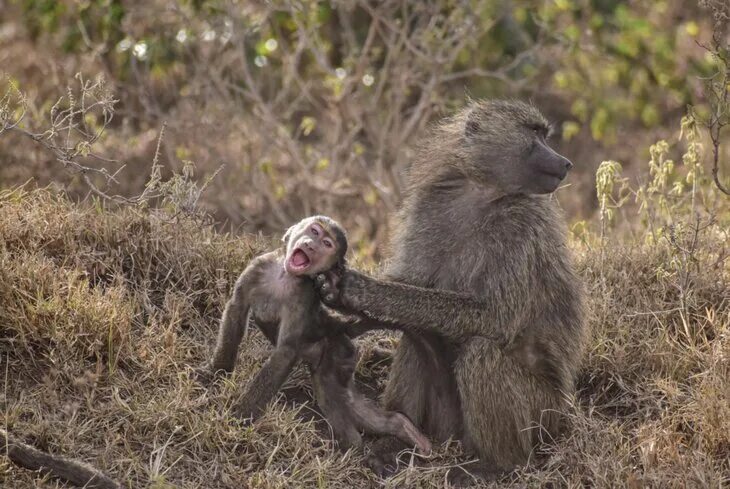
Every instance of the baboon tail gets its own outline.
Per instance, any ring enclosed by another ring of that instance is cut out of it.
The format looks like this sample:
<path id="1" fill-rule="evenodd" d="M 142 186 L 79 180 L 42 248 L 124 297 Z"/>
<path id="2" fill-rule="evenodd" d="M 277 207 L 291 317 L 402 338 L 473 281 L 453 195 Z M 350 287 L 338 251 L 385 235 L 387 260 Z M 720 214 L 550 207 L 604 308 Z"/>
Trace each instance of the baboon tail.
<path id="1" fill-rule="evenodd" d="M 20 441 L 5 430 L 0 428 L 0 453 L 6 454 L 11 461 L 22 467 L 47 474 L 77 486 L 92 489 L 122 489 L 119 484 L 97 469 L 83 462 L 70 459 L 41 451 Z"/>

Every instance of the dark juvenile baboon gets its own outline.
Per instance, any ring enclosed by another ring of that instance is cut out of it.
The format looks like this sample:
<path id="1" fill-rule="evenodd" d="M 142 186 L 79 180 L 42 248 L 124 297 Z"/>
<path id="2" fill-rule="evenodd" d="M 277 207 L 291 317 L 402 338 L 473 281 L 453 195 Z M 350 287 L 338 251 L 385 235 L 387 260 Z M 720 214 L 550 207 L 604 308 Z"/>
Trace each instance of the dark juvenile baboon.
<path id="1" fill-rule="evenodd" d="M 564 242 L 564 224 L 555 199 L 550 196 L 573 165 L 547 145 L 548 123 L 535 107 L 516 101 L 477 101 L 436 127 L 425 140 L 407 175 L 407 188 L 393 238 L 393 256 L 386 269 L 386 280 L 378 280 L 351 269 L 318 276 L 316 281 L 323 300 L 332 307 L 404 329 L 384 395 L 386 408 L 403 412 L 430 437 L 441 440 L 454 435 L 479 456 L 480 466 L 473 472 L 493 476 L 525 463 L 541 436 L 559 432 L 560 414 L 571 391 L 587 337 L 584 320 L 582 290 Z M 376 470 L 384 470 L 384 457 L 370 460 Z"/>
<path id="2" fill-rule="evenodd" d="M 250 316 L 275 347 L 274 351 L 251 382 L 238 403 L 237 414 L 242 418 L 256 417 L 274 396 L 300 358 L 310 366 L 315 396 L 339 443 L 342 447 L 361 446 L 360 428 L 371 433 L 393 435 L 424 452 L 430 451 L 430 443 L 403 414 L 383 411 L 356 390 L 353 381 L 357 352 L 348 334 L 357 335 L 357 323 L 342 323 L 323 309 L 311 282 L 311 277 L 323 271 L 343 266 L 348 243 L 343 230 L 335 221 L 324 216 L 316 216 L 303 220 L 290 228 L 283 237 L 286 247 L 255 258 L 237 280 L 232 296 L 225 308 L 213 357 L 202 372 L 204 376 L 220 371 L 230 372 L 234 366 L 238 348 Z"/>
<path id="3" fill-rule="evenodd" d="M 19 466 L 35 471 L 39 471 L 57 478 L 76 486 L 92 489 L 121 489 L 119 484 L 97 469 L 83 462 L 44 452 L 24 443 L 3 429 L 0 429 L 0 453 L 7 454 L 8 458 Z"/>

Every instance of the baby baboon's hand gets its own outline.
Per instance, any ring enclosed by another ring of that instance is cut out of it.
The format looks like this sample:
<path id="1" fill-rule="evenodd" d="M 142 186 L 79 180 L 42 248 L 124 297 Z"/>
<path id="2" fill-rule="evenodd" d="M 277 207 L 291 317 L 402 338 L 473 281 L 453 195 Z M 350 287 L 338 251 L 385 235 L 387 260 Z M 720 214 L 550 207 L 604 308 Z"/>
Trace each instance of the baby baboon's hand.
<path id="1" fill-rule="evenodd" d="M 193 370 L 193 378 L 200 384 L 205 387 L 209 387 L 213 385 L 218 380 L 226 376 L 226 372 L 222 370 L 214 371 L 210 365 L 207 363 L 198 367 Z"/>

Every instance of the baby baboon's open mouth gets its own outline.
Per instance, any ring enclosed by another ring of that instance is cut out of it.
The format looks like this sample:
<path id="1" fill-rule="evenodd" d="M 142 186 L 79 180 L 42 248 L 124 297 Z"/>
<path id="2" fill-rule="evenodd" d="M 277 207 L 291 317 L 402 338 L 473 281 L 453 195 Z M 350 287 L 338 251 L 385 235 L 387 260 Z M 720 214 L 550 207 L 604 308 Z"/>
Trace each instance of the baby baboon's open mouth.
<path id="1" fill-rule="evenodd" d="M 300 248 L 297 248 L 293 250 L 288 263 L 289 265 L 289 271 L 294 273 L 298 273 L 303 271 L 307 269 L 310 265 L 311 261 L 307 254 Z"/>

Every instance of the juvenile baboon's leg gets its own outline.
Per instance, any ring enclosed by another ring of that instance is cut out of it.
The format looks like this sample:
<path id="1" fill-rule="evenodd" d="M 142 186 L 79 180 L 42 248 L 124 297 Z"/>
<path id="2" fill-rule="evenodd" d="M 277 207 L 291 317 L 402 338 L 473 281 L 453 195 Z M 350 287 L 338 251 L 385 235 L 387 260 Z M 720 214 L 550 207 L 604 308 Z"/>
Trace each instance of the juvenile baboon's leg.
<path id="1" fill-rule="evenodd" d="M 461 431 L 461 414 L 454 380 L 450 365 L 452 360 L 447 350 L 431 335 L 416 336 L 404 334 L 395 353 L 384 395 L 384 408 L 389 411 L 396 411 L 405 414 L 408 419 L 432 439 L 440 442 Z M 367 464 L 374 472 L 385 477 L 396 468 L 397 454 L 407 446 L 397 437 L 384 437 L 374 443 Z"/>
<path id="2" fill-rule="evenodd" d="M 315 398 L 325 418 L 331 427 L 334 437 L 341 449 L 345 449 L 362 446 L 362 438 L 348 407 L 347 389 L 340 384 L 335 373 L 327 368 L 312 369 L 312 381 Z"/>
<path id="3" fill-rule="evenodd" d="M 422 426 L 426 415 L 427 397 L 426 381 L 420 374 L 426 367 L 426 357 L 413 339 L 404 334 L 394 356 L 384 394 L 384 405 L 386 409 L 404 413 L 416 426 Z M 397 459 L 400 452 L 408 448 L 408 444 L 395 436 L 387 436 L 377 440 L 372 444 L 371 452 L 366 461 L 366 465 L 376 474 L 381 477 L 386 477 L 394 473 L 397 468 Z M 404 375 L 412 372 L 419 372 L 419 375 Z"/>
<path id="4" fill-rule="evenodd" d="M 210 368 L 213 372 L 220 370 L 230 372 L 233 370 L 239 346 L 246 329 L 249 305 L 247 301 L 244 284 L 244 274 L 237 282 L 232 296 L 226 305 L 221 321 L 215 348 L 209 364 Z"/>
<path id="5" fill-rule="evenodd" d="M 395 436 L 412 447 L 416 447 L 421 454 L 429 454 L 431 450 L 431 444 L 427 437 L 420 432 L 406 416 L 398 412 L 386 411 L 380 408 L 351 386 L 349 390 L 351 407 L 355 415 L 356 421 L 364 430 L 370 434 Z"/>
<path id="6" fill-rule="evenodd" d="M 43 452 L 20 441 L 0 428 L 0 453 L 7 454 L 8 458 L 19 466 L 53 476 L 80 487 L 98 489 L 119 489 L 120 485 L 97 469 L 85 463 L 64 457 Z"/>

